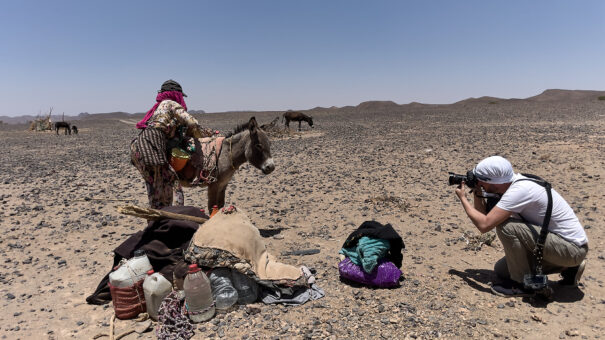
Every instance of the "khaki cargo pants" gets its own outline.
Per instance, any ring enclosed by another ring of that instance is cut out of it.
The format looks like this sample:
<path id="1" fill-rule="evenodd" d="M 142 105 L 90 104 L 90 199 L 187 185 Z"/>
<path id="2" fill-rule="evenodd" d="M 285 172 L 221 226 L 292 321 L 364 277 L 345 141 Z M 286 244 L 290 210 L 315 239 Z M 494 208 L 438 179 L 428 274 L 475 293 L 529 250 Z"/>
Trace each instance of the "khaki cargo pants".
<path id="1" fill-rule="evenodd" d="M 517 220 L 509 220 L 509 221 L 497 227 L 496 232 L 504 248 L 505 256 L 496 263 L 494 269 L 496 273 L 500 278 L 507 279 L 511 279 L 522 284 L 524 275 L 529 273 L 533 273 L 535 269 L 535 257 L 533 253 L 537 239 L 539 235 L 541 227 L 527 224 Z M 566 268 L 577 266 L 582 262 L 586 255 L 588 250 L 587 245 L 579 246 L 562 238 L 558 234 L 548 233 L 544 248 L 542 265 L 544 274 L 549 274 L 558 273 Z"/>

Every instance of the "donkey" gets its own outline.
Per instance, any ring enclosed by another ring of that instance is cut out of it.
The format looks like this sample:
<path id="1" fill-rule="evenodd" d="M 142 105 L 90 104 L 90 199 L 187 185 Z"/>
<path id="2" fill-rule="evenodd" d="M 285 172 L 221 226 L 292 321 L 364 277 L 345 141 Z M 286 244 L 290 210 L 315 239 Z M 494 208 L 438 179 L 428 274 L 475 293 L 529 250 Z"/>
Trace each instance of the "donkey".
<path id="1" fill-rule="evenodd" d="M 285 118 L 285 124 L 288 129 L 289 129 L 289 122 L 292 121 L 298 121 L 299 125 L 298 127 L 298 131 L 301 131 L 301 125 L 302 121 L 306 121 L 312 129 L 313 128 L 314 128 L 313 124 L 313 120 L 312 117 L 306 115 L 300 112 L 294 111 L 288 111 L 283 114 L 282 119 L 282 123 Z"/>
<path id="2" fill-rule="evenodd" d="M 72 124 L 71 131 L 76 135 L 78 134 L 78 130 L 77 126 L 73 125 Z"/>
<path id="3" fill-rule="evenodd" d="M 228 133 L 225 137 L 216 160 L 216 181 L 209 184 L 201 182 L 195 183 L 195 179 L 196 175 L 201 173 L 202 169 L 199 160 L 202 159 L 201 148 L 202 139 L 196 140 L 196 150 L 192 156 L 190 161 L 185 168 L 178 172 L 179 180 L 182 185 L 187 187 L 194 186 L 208 187 L 208 208 L 210 212 L 215 204 L 220 208 L 224 206 L 225 202 L 225 193 L 227 185 L 232 177 L 241 165 L 247 162 L 262 171 L 265 175 L 270 173 L 276 168 L 270 152 L 270 142 L 265 132 L 259 128 L 254 116 L 247 123 L 237 126 L 232 133 Z"/>
<path id="4" fill-rule="evenodd" d="M 69 133 L 71 136 L 71 131 L 70 124 L 62 121 L 63 122 L 57 122 L 53 125 L 56 131 L 57 136 L 59 132 L 58 132 L 60 128 L 64 128 L 65 130 L 65 135 L 67 135 Z"/>

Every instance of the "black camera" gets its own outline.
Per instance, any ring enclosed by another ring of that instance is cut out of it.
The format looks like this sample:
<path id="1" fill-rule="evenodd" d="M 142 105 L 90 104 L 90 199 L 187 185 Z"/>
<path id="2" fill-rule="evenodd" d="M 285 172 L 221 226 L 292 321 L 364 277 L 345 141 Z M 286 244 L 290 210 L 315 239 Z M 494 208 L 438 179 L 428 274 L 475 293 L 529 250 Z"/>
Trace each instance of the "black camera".
<path id="1" fill-rule="evenodd" d="M 475 188 L 478 182 L 477 178 L 473 172 L 473 170 L 469 170 L 466 175 L 457 174 L 450 172 L 449 173 L 449 185 L 459 185 L 464 181 L 467 187 L 471 188 Z"/>
<path id="2" fill-rule="evenodd" d="M 536 274 L 535 275 L 531 274 L 525 274 L 524 276 L 523 285 L 524 283 L 524 288 L 530 290 L 540 291 L 544 289 L 548 286 L 548 280 L 546 275 Z"/>

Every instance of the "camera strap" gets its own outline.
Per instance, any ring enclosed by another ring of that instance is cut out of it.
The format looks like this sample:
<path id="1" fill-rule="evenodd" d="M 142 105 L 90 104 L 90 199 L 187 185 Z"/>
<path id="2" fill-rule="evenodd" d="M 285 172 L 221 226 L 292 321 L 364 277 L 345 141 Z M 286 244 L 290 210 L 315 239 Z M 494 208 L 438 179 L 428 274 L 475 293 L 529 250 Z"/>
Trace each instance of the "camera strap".
<path id="1" fill-rule="evenodd" d="M 531 181 L 545 188 L 547 194 L 548 200 L 547 207 L 540 233 L 536 241 L 536 245 L 534 251 L 536 258 L 536 266 L 535 270 L 537 275 L 542 275 L 542 269 L 543 251 L 548 233 L 548 226 L 550 222 L 552 211 L 553 202 L 551 188 L 552 190 L 551 184 L 539 177 L 534 175 L 528 174 L 521 174 L 527 178 L 520 179 L 515 182 L 526 180 Z M 519 214 L 524 221 L 526 221 L 523 217 Z"/>

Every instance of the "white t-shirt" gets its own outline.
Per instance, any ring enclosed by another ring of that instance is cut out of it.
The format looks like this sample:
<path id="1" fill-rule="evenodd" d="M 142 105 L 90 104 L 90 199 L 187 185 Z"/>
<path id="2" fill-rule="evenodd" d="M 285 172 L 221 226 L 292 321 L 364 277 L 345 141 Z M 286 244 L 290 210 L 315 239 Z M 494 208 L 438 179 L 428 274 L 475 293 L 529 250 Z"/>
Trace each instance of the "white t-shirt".
<path id="1" fill-rule="evenodd" d="M 528 222 L 541 228 L 546 211 L 548 200 L 545 188 L 534 182 L 529 180 L 517 181 L 526 177 L 520 174 L 515 174 L 511 185 L 508 189 L 502 196 L 496 206 L 504 210 L 515 213 L 512 215 L 518 219 L 520 214 Z M 554 233 L 571 242 L 579 246 L 586 244 L 588 240 L 584 229 L 569 204 L 552 188 L 552 195 L 553 203 L 551 219 L 548 228 L 550 233 Z"/>

